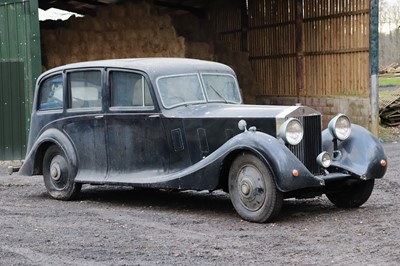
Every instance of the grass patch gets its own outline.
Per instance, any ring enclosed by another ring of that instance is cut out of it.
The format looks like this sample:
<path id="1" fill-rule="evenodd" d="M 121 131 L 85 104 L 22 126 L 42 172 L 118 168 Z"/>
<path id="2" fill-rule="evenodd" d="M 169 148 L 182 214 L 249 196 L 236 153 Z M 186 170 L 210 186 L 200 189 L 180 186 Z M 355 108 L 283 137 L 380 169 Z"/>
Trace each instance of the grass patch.
<path id="1" fill-rule="evenodd" d="M 380 125 L 378 130 L 379 138 L 382 140 L 380 141 L 389 142 L 400 142 L 400 126 L 394 127 L 389 127 L 384 125 Z"/>
<path id="2" fill-rule="evenodd" d="M 379 86 L 400 86 L 400 78 L 398 77 L 379 77 Z"/>
<path id="3" fill-rule="evenodd" d="M 392 91 L 388 90 L 379 90 L 379 97 L 380 99 L 383 98 L 388 95 L 392 93 Z"/>

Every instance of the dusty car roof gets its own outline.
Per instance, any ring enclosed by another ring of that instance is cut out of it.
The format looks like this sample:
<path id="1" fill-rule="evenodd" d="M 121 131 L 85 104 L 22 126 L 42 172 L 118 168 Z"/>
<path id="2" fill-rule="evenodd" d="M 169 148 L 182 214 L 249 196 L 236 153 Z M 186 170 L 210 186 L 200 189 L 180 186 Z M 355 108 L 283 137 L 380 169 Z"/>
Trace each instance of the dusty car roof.
<path id="1" fill-rule="evenodd" d="M 93 67 L 123 68 L 139 70 L 143 71 L 151 75 L 157 76 L 160 75 L 166 75 L 178 73 L 192 73 L 200 71 L 213 72 L 219 73 L 220 72 L 226 73 L 227 72 L 234 74 L 233 70 L 229 67 L 220 63 L 195 59 L 181 58 L 130 58 L 126 59 L 116 59 L 92 61 L 82 62 L 69 64 L 57 67 L 43 73 L 43 75 L 66 69 L 73 69 Z"/>

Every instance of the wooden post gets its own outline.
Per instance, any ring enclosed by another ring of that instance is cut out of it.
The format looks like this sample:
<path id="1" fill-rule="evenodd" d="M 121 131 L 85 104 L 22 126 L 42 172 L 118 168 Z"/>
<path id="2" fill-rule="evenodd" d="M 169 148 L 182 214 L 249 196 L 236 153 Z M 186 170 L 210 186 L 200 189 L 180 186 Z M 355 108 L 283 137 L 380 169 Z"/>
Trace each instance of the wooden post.
<path id="1" fill-rule="evenodd" d="M 247 2 L 246 0 L 242 0 L 241 3 L 241 50 L 245 52 L 247 52 L 249 51 L 248 46 L 248 34 L 249 22 L 248 11 Z"/>
<path id="2" fill-rule="evenodd" d="M 304 71 L 304 67 L 305 63 L 304 61 L 303 28 L 303 0 L 296 0 L 296 12 L 295 31 L 296 53 L 296 84 L 297 98 L 297 102 L 300 103 L 300 97 L 305 95 L 304 80 L 305 75 Z"/>

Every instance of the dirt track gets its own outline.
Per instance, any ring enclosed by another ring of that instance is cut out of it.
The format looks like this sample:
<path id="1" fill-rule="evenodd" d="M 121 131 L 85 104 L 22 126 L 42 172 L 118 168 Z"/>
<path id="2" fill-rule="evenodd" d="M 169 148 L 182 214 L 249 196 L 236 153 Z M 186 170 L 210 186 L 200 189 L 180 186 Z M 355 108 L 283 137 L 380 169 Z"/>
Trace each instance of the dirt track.
<path id="1" fill-rule="evenodd" d="M 336 208 L 324 197 L 307 200 L 286 200 L 279 218 L 274 224 L 254 224 L 241 220 L 234 210 L 227 195 L 221 192 L 209 193 L 149 191 L 104 186 L 98 187 L 88 186 L 84 187 L 77 201 L 65 202 L 51 199 L 47 194 L 41 177 L 26 178 L 15 175 L 11 177 L 4 175 L 4 165 L 0 165 L 0 265 L 221 265 L 341 265 L 400 265 L 400 178 L 398 174 L 400 169 L 400 143 L 384 143 L 389 160 L 389 169 L 384 179 L 377 180 L 375 189 L 368 202 L 358 209 L 346 210 Z"/>

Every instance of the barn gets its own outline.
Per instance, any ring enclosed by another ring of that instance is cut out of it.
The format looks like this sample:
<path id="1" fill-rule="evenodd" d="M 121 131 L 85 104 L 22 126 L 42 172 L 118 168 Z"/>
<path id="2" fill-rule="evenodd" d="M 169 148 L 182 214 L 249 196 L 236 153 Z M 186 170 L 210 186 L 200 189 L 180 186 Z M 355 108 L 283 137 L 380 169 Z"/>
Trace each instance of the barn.
<path id="1" fill-rule="evenodd" d="M 237 72 L 245 103 L 294 105 L 301 104 L 310 106 L 323 113 L 323 122 L 325 126 L 331 117 L 339 112 L 348 114 L 353 122 L 361 125 L 376 133 L 378 125 L 377 106 L 378 38 L 378 0 L 193 0 L 0 0 L 0 160 L 24 158 L 29 127 L 34 85 L 37 77 L 45 70 L 63 64 L 80 61 L 111 58 L 146 57 L 187 57 L 218 61 L 229 65 Z M 75 12 L 85 16 L 72 17 L 66 21 L 38 21 L 38 8 L 46 10 L 52 7 Z"/>

